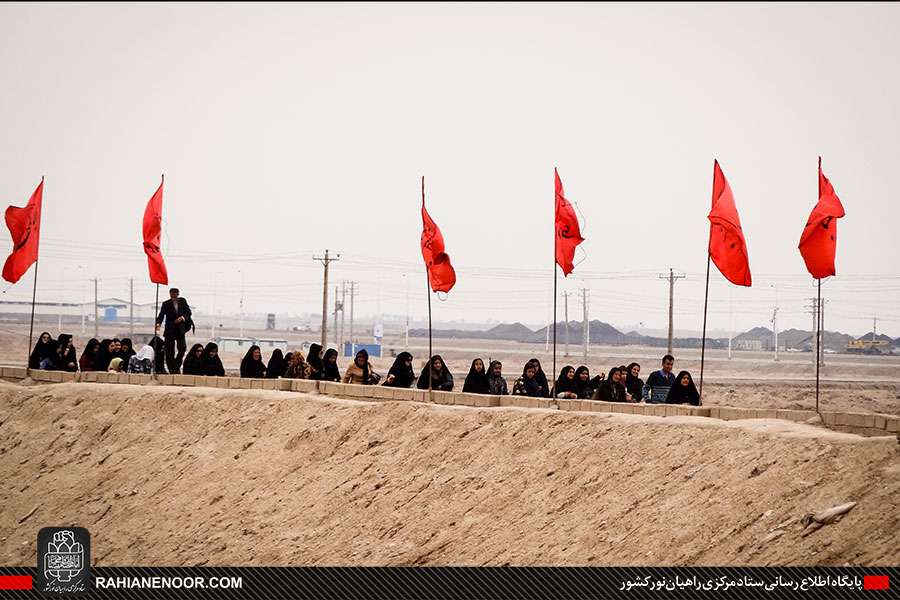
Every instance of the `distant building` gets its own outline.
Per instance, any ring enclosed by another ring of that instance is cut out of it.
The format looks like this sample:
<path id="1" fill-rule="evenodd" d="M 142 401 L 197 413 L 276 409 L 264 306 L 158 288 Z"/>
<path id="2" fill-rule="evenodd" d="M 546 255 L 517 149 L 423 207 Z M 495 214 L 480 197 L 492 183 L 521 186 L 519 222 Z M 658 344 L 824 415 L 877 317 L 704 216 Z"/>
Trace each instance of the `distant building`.
<path id="1" fill-rule="evenodd" d="M 751 351 L 762 351 L 764 347 L 762 340 L 756 339 L 742 339 L 736 341 L 734 346 L 736 350 Z"/>

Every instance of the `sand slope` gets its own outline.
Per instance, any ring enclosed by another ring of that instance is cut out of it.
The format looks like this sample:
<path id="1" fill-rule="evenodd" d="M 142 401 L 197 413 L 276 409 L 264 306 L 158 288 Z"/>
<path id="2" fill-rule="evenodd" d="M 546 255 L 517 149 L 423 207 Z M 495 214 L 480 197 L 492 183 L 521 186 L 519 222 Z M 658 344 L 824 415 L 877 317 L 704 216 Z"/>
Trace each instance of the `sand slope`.
<path id="1" fill-rule="evenodd" d="M 0 562 L 10 565 L 34 564 L 36 531 L 46 525 L 79 524 L 91 530 L 94 561 L 102 565 L 285 564 L 836 564 L 897 564 L 900 543 L 900 446 L 895 438 L 864 438 L 778 421 L 721 422 L 707 419 L 665 419 L 510 409 L 474 409 L 405 403 L 368 404 L 289 393 L 77 384 L 25 387 L 0 382 L 0 479 Z M 849 501 L 860 504 L 841 521 L 801 538 L 800 516 Z M 783 534 L 763 542 L 780 523 Z"/>

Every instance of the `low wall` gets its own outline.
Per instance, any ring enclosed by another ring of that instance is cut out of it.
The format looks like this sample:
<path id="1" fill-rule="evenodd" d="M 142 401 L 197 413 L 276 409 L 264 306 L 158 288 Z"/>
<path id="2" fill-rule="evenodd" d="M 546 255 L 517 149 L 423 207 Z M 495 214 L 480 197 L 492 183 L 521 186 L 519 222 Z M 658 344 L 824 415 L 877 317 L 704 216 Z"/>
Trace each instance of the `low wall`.
<path id="1" fill-rule="evenodd" d="M 43 383 L 85 382 L 145 385 L 164 385 L 234 389 L 256 389 L 316 393 L 334 397 L 372 401 L 403 401 L 432 402 L 436 404 L 476 407 L 510 407 L 606 413 L 616 413 L 663 417 L 683 416 L 704 417 L 725 420 L 764 419 L 779 419 L 797 422 L 806 422 L 817 417 L 817 412 L 806 410 L 760 409 L 719 406 L 696 407 L 681 405 L 615 403 L 589 400 L 556 400 L 518 396 L 499 396 L 437 391 L 429 392 L 420 390 L 346 384 L 318 381 L 290 379 L 255 379 L 232 377 L 214 377 L 183 375 L 161 375 L 157 376 L 101 372 L 84 372 L 72 373 L 57 371 L 27 370 L 22 367 L 1 367 L 0 378 L 19 382 L 30 375 L 32 380 Z M 866 435 L 879 435 L 900 434 L 900 416 L 850 412 L 820 411 L 822 423 L 829 428 Z"/>

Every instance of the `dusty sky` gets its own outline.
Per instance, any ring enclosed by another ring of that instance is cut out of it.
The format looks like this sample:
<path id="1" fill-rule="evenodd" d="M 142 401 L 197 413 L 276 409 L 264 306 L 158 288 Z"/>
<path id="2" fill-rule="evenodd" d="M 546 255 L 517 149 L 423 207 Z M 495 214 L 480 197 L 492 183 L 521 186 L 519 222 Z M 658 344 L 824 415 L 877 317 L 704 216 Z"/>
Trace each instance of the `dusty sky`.
<path id="1" fill-rule="evenodd" d="M 420 253 L 419 176 L 425 174 L 430 212 L 441 228 L 458 274 L 458 286 L 434 310 L 440 320 L 543 322 L 549 318 L 552 295 L 553 166 L 558 166 L 569 198 L 579 206 L 587 239 L 574 276 L 560 280 L 560 291 L 591 290 L 591 316 L 624 328 L 665 326 L 668 286 L 657 278 L 670 267 L 688 276 L 676 284 L 676 330 L 700 328 L 713 158 L 718 158 L 733 189 L 747 238 L 755 286 L 735 289 L 714 270 L 710 295 L 710 329 L 769 327 L 777 282 L 781 327 L 810 327 L 805 305 L 815 292 L 796 246 L 816 196 L 818 154 L 849 215 L 839 222 L 838 277 L 824 283 L 827 327 L 855 334 L 870 331 L 876 313 L 879 331 L 900 336 L 900 255 L 897 171 L 900 6 L 894 4 L 700 5 L 481 4 L 251 5 L 5 5 L 0 6 L 0 203 L 21 205 L 46 175 L 38 300 L 87 300 L 89 277 L 100 277 L 101 296 L 127 297 L 127 277 L 136 277 L 137 300 L 153 301 L 139 234 L 145 203 L 166 173 L 164 247 L 172 280 L 194 304 L 209 311 L 237 311 L 243 282 L 247 311 L 321 311 L 321 265 L 311 259 L 326 248 L 342 254 L 331 279 L 360 281 L 358 314 L 406 313 L 407 288 L 413 317 L 425 315 L 424 278 Z M 3 283 L 4 299 L 30 298 L 32 273 L 13 286 Z M 582 318 L 573 293 L 569 318 Z M 4 232 L 0 252 L 12 247 Z"/>

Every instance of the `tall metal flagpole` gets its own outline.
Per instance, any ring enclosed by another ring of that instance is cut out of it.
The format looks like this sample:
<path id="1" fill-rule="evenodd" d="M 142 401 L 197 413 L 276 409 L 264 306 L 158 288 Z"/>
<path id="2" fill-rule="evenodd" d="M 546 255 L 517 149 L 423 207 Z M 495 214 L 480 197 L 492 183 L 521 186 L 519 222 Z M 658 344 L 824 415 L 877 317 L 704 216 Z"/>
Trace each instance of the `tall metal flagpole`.
<path id="1" fill-rule="evenodd" d="M 705 345 L 707 321 L 707 316 L 708 294 L 711 256 L 708 249 L 708 256 L 706 276 L 706 283 L 704 305 L 704 313 L 702 337 L 701 348 L 701 367 L 700 378 L 699 399 L 698 404 L 702 406 L 702 398 L 705 358 Z"/>
<path id="2" fill-rule="evenodd" d="M 430 281 L 430 272 L 426 263 L 426 291 L 428 299 L 428 323 L 429 345 L 427 366 L 428 378 L 429 401 L 433 400 L 432 385 L 432 358 L 433 354 L 432 345 L 432 321 L 431 298 L 432 291 Z M 425 195 L 424 176 L 422 176 L 422 198 L 423 208 L 425 203 Z"/>
<path id="3" fill-rule="evenodd" d="M 820 368 L 820 362 L 819 357 L 822 331 L 820 327 L 817 327 L 816 342 L 816 411 L 819 412 L 819 390 Z M 818 294 L 817 309 L 819 312 L 819 318 L 821 318 L 821 279 L 818 279 Z"/>
<path id="4" fill-rule="evenodd" d="M 558 216 L 557 211 L 558 201 L 554 191 L 554 218 L 553 241 L 553 334 L 553 366 L 551 374 L 552 381 L 555 381 L 557 370 L 556 362 L 557 346 L 557 289 L 557 273 L 556 250 L 558 242 L 558 235 L 556 222 Z M 551 399 L 555 396 L 555 389 L 550 393 Z"/>
<path id="5" fill-rule="evenodd" d="M 35 261 L 32 305 L 31 306 L 31 313 L 29 335 L 29 342 L 26 351 L 27 356 L 26 361 L 26 378 L 29 374 L 31 352 L 33 340 L 33 328 L 36 298 L 36 293 L 38 270 L 38 262 L 40 244 L 40 240 L 38 239 L 37 255 Z M 42 176 L 41 189 L 41 216 L 42 218 L 43 190 L 44 175 Z M 36 224 L 40 229 L 40 221 Z"/>
<path id="6" fill-rule="evenodd" d="M 700 383 L 698 404 L 702 406 L 703 379 L 704 377 L 705 357 L 705 347 L 707 320 L 707 312 L 711 255 L 709 249 L 712 233 L 712 229 L 710 225 L 710 231 L 707 248 L 707 264 L 705 290 L 704 305 L 703 327 L 701 345 L 701 364 Z M 715 192 L 715 181 L 717 161 L 714 161 L 713 184 L 713 195 Z"/>

